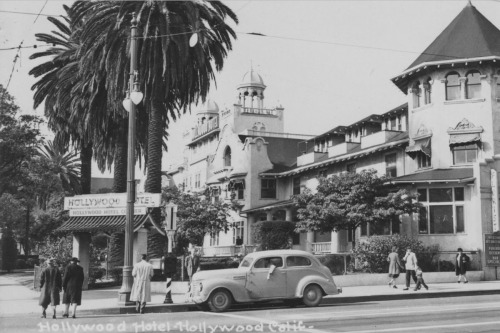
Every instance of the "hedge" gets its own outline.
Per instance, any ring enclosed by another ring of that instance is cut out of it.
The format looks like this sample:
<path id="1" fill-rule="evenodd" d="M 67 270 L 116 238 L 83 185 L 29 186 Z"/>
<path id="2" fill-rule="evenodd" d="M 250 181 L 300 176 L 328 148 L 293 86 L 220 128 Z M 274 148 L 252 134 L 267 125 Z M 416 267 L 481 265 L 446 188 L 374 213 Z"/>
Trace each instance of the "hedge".
<path id="1" fill-rule="evenodd" d="M 254 230 L 253 235 L 255 245 L 256 244 L 260 243 L 260 250 L 288 249 L 292 249 L 292 238 L 294 234 L 295 227 L 295 223 L 287 221 L 262 221 L 257 223 L 253 226 Z"/>

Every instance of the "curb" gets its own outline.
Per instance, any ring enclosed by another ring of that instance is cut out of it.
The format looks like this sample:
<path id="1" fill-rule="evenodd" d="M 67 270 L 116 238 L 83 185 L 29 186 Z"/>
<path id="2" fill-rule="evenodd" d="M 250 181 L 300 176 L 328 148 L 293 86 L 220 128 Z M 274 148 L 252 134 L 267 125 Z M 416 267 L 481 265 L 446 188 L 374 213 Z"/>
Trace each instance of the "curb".
<path id="1" fill-rule="evenodd" d="M 405 294 L 356 296 L 336 296 L 324 298 L 320 305 L 331 305 L 345 303 L 356 303 L 372 301 L 404 300 L 413 299 L 472 296 L 500 294 L 500 289 L 495 290 L 479 290 L 461 291 L 429 292 L 409 292 Z M 153 313 L 169 313 L 195 311 L 202 311 L 193 303 L 185 303 L 181 304 L 157 304 L 147 305 L 145 310 L 146 314 Z M 94 315 L 98 314 L 103 315 L 136 314 L 135 306 L 124 306 L 120 307 L 88 310 L 79 310 L 78 313 L 84 315 Z M 247 303 L 234 305 L 232 309 L 255 309 L 263 307 L 284 307 L 283 302 L 279 301 L 274 301 L 269 303 Z"/>

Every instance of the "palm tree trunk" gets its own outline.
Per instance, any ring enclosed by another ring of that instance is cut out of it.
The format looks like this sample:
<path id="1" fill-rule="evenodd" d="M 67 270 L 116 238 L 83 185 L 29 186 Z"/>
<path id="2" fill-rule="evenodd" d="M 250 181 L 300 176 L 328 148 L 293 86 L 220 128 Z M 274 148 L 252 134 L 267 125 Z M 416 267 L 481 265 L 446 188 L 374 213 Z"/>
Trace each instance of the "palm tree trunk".
<path id="1" fill-rule="evenodd" d="M 145 192 L 150 193 L 161 193 L 161 171 L 163 132 L 161 103 L 153 101 L 149 120 L 148 131 L 147 164 L 147 177 L 145 185 Z M 152 231 L 148 233 L 148 258 L 161 258 L 164 253 L 164 250 L 166 246 L 166 237 L 156 232 Z M 150 214 L 158 226 L 161 225 L 161 213 L 160 208 L 154 208 Z"/>
<path id="2" fill-rule="evenodd" d="M 122 124 L 120 131 L 122 135 L 120 137 L 117 144 L 114 159 L 114 174 L 113 193 L 125 193 L 127 186 L 127 171 L 128 143 L 127 138 L 128 128 L 129 127 L 125 126 L 128 118 Z"/>
<path id="3" fill-rule="evenodd" d="M 80 151 L 81 169 L 81 188 L 82 194 L 91 194 L 91 167 L 93 152 L 92 143 L 87 143 L 87 145 L 83 144 Z"/>

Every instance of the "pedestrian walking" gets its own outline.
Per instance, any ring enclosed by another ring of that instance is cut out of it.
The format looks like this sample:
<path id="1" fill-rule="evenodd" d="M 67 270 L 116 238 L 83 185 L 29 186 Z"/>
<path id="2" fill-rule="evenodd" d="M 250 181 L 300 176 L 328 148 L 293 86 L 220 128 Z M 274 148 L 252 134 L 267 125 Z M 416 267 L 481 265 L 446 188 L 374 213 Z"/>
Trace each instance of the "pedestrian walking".
<path id="1" fill-rule="evenodd" d="M 40 286 L 41 292 L 39 300 L 39 305 L 43 307 L 42 318 L 46 318 L 46 310 L 49 304 L 51 305 L 53 310 L 53 319 L 56 319 L 56 308 L 60 303 L 60 294 L 62 283 L 61 274 L 57 266 L 55 258 L 50 258 L 48 262 L 49 266 L 42 271 L 40 281 Z"/>
<path id="2" fill-rule="evenodd" d="M 132 273 L 134 280 L 130 296 L 130 300 L 136 302 L 136 312 L 143 314 L 147 302 L 151 302 L 151 281 L 150 281 L 154 274 L 153 267 L 150 263 L 147 262 L 147 254 L 142 254 L 142 260 L 134 266 Z"/>
<path id="3" fill-rule="evenodd" d="M 400 269 L 403 269 L 399 256 L 397 252 L 397 247 L 392 247 L 392 251 L 388 256 L 387 260 L 389 263 L 389 268 L 388 272 L 390 280 L 389 283 L 389 287 L 396 288 L 397 288 L 395 281 L 399 276 L 400 274 Z"/>
<path id="4" fill-rule="evenodd" d="M 424 286 L 426 289 L 427 290 L 429 289 L 425 282 L 423 278 L 423 272 L 420 267 L 417 266 L 416 270 L 417 282 L 415 287 L 414 290 L 415 291 L 419 290 L 422 287 L 420 286 Z"/>
<path id="5" fill-rule="evenodd" d="M 81 305 L 82 291 L 84 279 L 84 272 L 82 267 L 78 265 L 79 259 L 74 256 L 66 267 L 63 279 L 62 287 L 64 292 L 63 295 L 63 304 L 65 304 L 65 310 L 62 316 L 68 319 L 70 305 L 74 306 L 73 307 L 72 312 L 72 319 L 76 318 L 76 310 L 78 305 Z"/>
<path id="6" fill-rule="evenodd" d="M 185 261 L 185 265 L 189 278 L 190 284 L 192 281 L 192 277 L 196 272 L 200 270 L 200 259 L 198 255 L 196 254 L 196 250 L 194 247 L 190 249 L 190 255 L 186 257 Z"/>
<path id="7" fill-rule="evenodd" d="M 402 259 L 405 261 L 406 279 L 406 288 L 402 289 L 404 290 L 408 290 L 410 286 L 410 279 L 412 278 L 415 283 L 417 283 L 417 279 L 415 270 L 418 266 L 417 264 L 417 260 L 416 256 L 414 252 L 412 252 L 411 248 L 408 248 L 406 252 L 405 257 Z"/>
<path id="8" fill-rule="evenodd" d="M 461 279 L 463 276 L 464 282 L 464 283 L 468 283 L 468 281 L 466 277 L 466 274 L 469 262 L 470 262 L 470 258 L 464 253 L 463 252 L 462 248 L 458 248 L 455 263 L 455 269 L 456 275 L 458 278 L 457 283 L 461 283 Z"/>

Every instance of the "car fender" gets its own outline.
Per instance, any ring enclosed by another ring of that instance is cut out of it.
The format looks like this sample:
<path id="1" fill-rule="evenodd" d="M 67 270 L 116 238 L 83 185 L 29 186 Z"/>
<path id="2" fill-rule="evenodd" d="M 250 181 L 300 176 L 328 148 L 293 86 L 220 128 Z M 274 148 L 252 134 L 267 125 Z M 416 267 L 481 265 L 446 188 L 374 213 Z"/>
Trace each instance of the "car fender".
<path id="1" fill-rule="evenodd" d="M 201 298 L 201 302 L 207 301 L 213 291 L 220 288 L 230 291 L 235 301 L 238 302 L 247 301 L 249 298 L 247 292 L 245 288 L 245 284 L 238 283 L 238 281 L 227 280 L 207 280 L 203 281 L 203 288 L 200 294 Z"/>
<path id="2" fill-rule="evenodd" d="M 299 298 L 303 296 L 304 291 L 307 286 L 311 284 L 317 284 L 322 289 L 323 293 L 327 295 L 331 295 L 338 294 L 338 291 L 332 279 L 327 279 L 323 277 L 315 276 L 307 276 L 300 280 L 296 287 L 295 296 Z"/>

